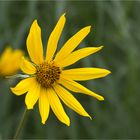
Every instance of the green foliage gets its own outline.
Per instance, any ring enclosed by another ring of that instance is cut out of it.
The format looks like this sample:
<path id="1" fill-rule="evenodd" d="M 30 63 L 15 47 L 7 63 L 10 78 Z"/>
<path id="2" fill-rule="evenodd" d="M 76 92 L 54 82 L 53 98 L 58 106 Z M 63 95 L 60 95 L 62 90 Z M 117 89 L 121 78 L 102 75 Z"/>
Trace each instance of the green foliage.
<path id="1" fill-rule="evenodd" d="M 21 2 L 3 1 L 0 2 L 0 50 L 1 54 L 5 46 L 9 44 L 14 48 L 19 48 L 24 50 L 27 56 L 26 45 L 26 39 L 31 24 L 34 19 L 38 19 L 39 24 L 42 28 L 42 34 L 44 46 L 45 48 L 48 37 L 55 25 L 59 17 L 62 13 L 66 12 L 67 21 L 65 29 L 59 43 L 59 50 L 64 42 L 81 28 L 88 25 L 92 25 L 92 31 L 90 34 L 79 47 L 96 46 L 104 45 L 105 46 L 102 51 L 82 60 L 73 66 L 80 67 L 88 66 L 105 68 L 111 70 L 112 74 L 105 78 L 96 80 L 92 80 L 84 83 L 88 88 L 104 96 L 106 101 L 100 102 L 93 98 L 78 94 L 76 96 L 85 108 L 94 119 L 92 121 L 87 118 L 82 117 L 76 114 L 76 113 L 65 107 L 66 111 L 70 117 L 72 126 L 68 127 L 60 123 L 52 113 L 50 115 L 46 125 L 42 125 L 38 110 L 37 104 L 33 111 L 30 111 L 28 118 L 20 136 L 23 138 L 54 138 L 54 139 L 74 138 L 78 139 L 83 138 L 140 138 L 140 113 L 139 104 L 140 94 L 139 85 L 140 73 L 139 75 L 140 66 L 139 62 L 140 56 L 139 54 L 140 50 L 139 43 L 140 45 L 140 27 L 139 29 L 140 21 L 140 17 L 139 13 L 140 3 L 139 1 L 132 1 L 111 0 L 107 1 L 32 1 L 25 1 Z M 11 80 L 6 80 L 0 79 L 0 138 L 12 138 L 22 115 L 25 106 L 24 101 L 24 96 L 18 97 L 12 94 L 9 89 L 10 86 L 14 86 L 17 82 L 15 79 Z"/>

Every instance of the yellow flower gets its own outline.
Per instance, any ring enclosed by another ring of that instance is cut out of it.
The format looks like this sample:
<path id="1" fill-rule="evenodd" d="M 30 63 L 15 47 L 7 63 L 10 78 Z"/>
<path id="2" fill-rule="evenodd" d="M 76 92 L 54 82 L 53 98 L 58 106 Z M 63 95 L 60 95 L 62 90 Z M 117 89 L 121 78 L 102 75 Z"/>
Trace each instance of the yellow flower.
<path id="1" fill-rule="evenodd" d="M 30 30 L 27 40 L 27 49 L 32 62 L 30 62 L 24 58 L 23 58 L 20 66 L 22 71 L 30 76 L 30 77 L 23 80 L 18 83 L 16 87 L 10 89 L 17 95 L 21 95 L 27 92 L 25 99 L 25 104 L 26 102 L 27 109 L 33 109 L 34 105 L 38 101 L 39 105 L 39 109 L 43 124 L 45 124 L 49 114 L 50 107 L 54 113 L 59 120 L 69 126 L 71 121 L 65 112 L 61 103 L 60 99 L 70 108 L 77 112 L 79 114 L 83 116 L 91 118 L 89 114 L 87 113 L 79 102 L 74 97 L 68 90 L 73 92 L 82 93 L 96 98 L 99 100 L 104 100 L 103 97 L 95 93 L 75 81 L 81 81 L 93 79 L 103 77 L 109 74 L 111 72 L 105 69 L 93 68 L 85 68 L 67 69 L 63 69 L 66 67 L 89 55 L 98 51 L 102 49 L 102 47 L 90 47 L 84 48 L 74 51 L 74 50 L 87 35 L 90 31 L 90 26 L 85 27 L 78 32 L 68 40 L 54 57 L 58 44 L 58 42 L 66 21 L 65 14 L 63 14 L 60 18 L 54 29 L 49 37 L 46 52 L 46 58 L 43 57 L 43 50 L 41 36 L 41 30 L 36 20 L 32 23 Z"/>
<path id="2" fill-rule="evenodd" d="M 7 76 L 15 74 L 17 71 L 18 69 L 19 71 L 20 65 L 19 67 L 20 61 L 23 55 L 22 51 L 17 49 L 18 50 L 14 50 L 10 47 L 7 47 L 4 51 L 0 57 L 0 76 Z"/>

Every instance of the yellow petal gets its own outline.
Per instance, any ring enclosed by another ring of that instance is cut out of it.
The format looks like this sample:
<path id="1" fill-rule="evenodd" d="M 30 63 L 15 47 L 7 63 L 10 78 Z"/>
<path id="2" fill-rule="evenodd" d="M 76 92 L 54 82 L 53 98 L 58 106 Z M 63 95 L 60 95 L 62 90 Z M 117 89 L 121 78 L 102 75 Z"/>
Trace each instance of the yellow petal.
<path id="1" fill-rule="evenodd" d="M 1 66 L 4 62 L 4 65 L 6 61 L 7 63 L 10 55 L 11 57 L 11 55 L 13 52 L 12 53 L 12 48 L 11 47 L 7 47 L 2 54 L 0 58 L 0 62 Z"/>
<path id="2" fill-rule="evenodd" d="M 54 85 L 54 88 L 57 94 L 61 99 L 68 107 L 72 109 L 79 114 L 83 116 L 85 116 L 91 118 L 89 114 L 86 112 L 82 106 L 74 96 L 62 87 L 60 85 L 56 85 L 55 87 Z"/>
<path id="3" fill-rule="evenodd" d="M 62 75 L 68 78 L 68 79 L 80 81 L 94 79 L 104 77 L 110 73 L 110 71 L 105 69 L 97 68 L 76 68 L 74 69 L 63 70 L 62 72 Z"/>
<path id="4" fill-rule="evenodd" d="M 25 73 L 28 74 L 35 74 L 36 72 L 36 68 L 31 64 L 33 63 L 31 63 L 23 57 L 22 57 L 20 65 L 21 70 Z"/>
<path id="5" fill-rule="evenodd" d="M 40 83 L 39 85 L 37 81 L 32 82 L 34 83 L 30 83 L 30 87 L 28 93 L 26 94 L 25 101 L 27 108 L 28 109 L 33 109 L 33 107 L 39 98 L 40 94 Z"/>
<path id="6" fill-rule="evenodd" d="M 9 60 L 11 60 L 11 57 L 10 59 L 8 58 L 13 56 L 12 55 L 13 52 L 11 47 L 7 47 L 3 52 L 1 55 L 0 60 L 0 74 L 4 76 L 6 76 L 12 73 L 14 71 L 10 69 L 11 67 L 11 63 L 9 63 Z M 12 67 L 13 69 L 13 66 Z"/>
<path id="7" fill-rule="evenodd" d="M 42 120 L 42 122 L 44 125 L 47 119 L 48 119 L 50 107 L 47 95 L 48 94 L 45 88 L 41 88 L 41 90 L 39 100 L 39 109 Z"/>
<path id="8" fill-rule="evenodd" d="M 60 62 L 61 61 L 69 55 L 80 43 L 88 34 L 90 31 L 91 26 L 88 26 L 82 29 L 73 36 L 68 40 L 57 54 L 55 58 L 56 63 L 57 62 Z"/>
<path id="9" fill-rule="evenodd" d="M 47 94 L 50 105 L 53 111 L 56 116 L 60 121 L 68 126 L 70 125 L 70 121 L 69 118 L 65 112 L 61 103 L 58 97 L 53 89 L 50 88 L 46 91 L 48 91 L 48 94 Z"/>
<path id="10" fill-rule="evenodd" d="M 1 75 L 5 76 L 10 75 L 11 75 L 15 74 L 18 69 L 19 69 L 19 65 L 21 58 L 23 54 L 24 53 L 20 50 L 13 50 L 11 49 L 13 48 L 9 47 L 5 49 L 1 56 L 0 61 L 0 67 Z"/>
<path id="11" fill-rule="evenodd" d="M 63 14 L 60 18 L 54 29 L 51 34 L 48 41 L 46 55 L 46 59 L 47 61 L 51 61 L 55 52 L 56 51 L 59 39 L 64 27 L 66 19 L 65 16 L 65 14 Z"/>
<path id="12" fill-rule="evenodd" d="M 64 60 L 63 60 L 56 63 L 61 67 L 65 67 L 70 65 L 76 62 L 85 57 L 87 57 L 87 56 L 92 54 L 102 49 L 103 46 L 99 47 L 89 47 L 81 49 L 78 50 L 73 52 L 67 56 Z"/>
<path id="13" fill-rule="evenodd" d="M 14 94 L 18 95 L 18 96 L 23 94 L 27 92 L 29 89 L 31 85 L 35 80 L 35 78 L 31 77 L 33 78 L 27 78 L 23 80 L 20 81 L 16 86 L 17 87 L 11 88 L 10 88 Z"/>
<path id="14" fill-rule="evenodd" d="M 9 54 L 9 58 L 7 59 L 9 59 L 7 63 L 7 66 L 5 62 L 6 67 L 5 65 L 5 71 L 7 71 L 7 75 L 9 70 L 9 74 L 13 74 L 17 72 L 16 71 L 20 68 L 20 64 L 22 56 L 23 56 L 23 52 L 20 50 L 14 50 L 10 56 Z"/>
<path id="15" fill-rule="evenodd" d="M 63 79 L 61 76 L 60 83 L 61 84 L 64 86 L 68 89 L 74 92 L 82 93 L 87 95 L 92 96 L 98 99 L 99 100 L 103 100 L 105 99 L 101 96 L 91 91 L 85 87 L 76 82 L 72 80 L 70 80 L 66 78 L 63 77 Z"/>
<path id="16" fill-rule="evenodd" d="M 33 24 L 31 26 L 29 34 L 27 40 L 27 49 L 31 59 L 34 63 L 39 64 L 43 62 L 43 50 L 41 36 L 41 30 L 37 22 L 37 20 L 34 20 Z"/>
<path id="17" fill-rule="evenodd" d="M 11 54 L 13 60 L 12 61 L 15 62 L 15 59 L 17 61 L 20 62 L 20 60 L 22 57 L 23 56 L 23 52 L 20 50 L 17 49 L 16 50 L 13 50 L 13 53 Z M 18 58 L 20 58 L 19 60 Z M 17 59 L 18 59 L 18 60 Z"/>

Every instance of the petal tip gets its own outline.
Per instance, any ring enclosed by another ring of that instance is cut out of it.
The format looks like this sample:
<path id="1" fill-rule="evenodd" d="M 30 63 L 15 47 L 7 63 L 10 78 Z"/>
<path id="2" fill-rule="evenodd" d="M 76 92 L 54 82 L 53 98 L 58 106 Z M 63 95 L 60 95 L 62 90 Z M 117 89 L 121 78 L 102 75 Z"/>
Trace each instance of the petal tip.
<path id="1" fill-rule="evenodd" d="M 88 116 L 90 120 L 94 119 L 90 116 Z"/>
<path id="2" fill-rule="evenodd" d="M 14 94 L 14 87 L 11 87 L 10 89 Z"/>
<path id="3" fill-rule="evenodd" d="M 70 122 L 66 123 L 67 126 L 69 127 L 70 126 Z"/>
<path id="4" fill-rule="evenodd" d="M 15 95 L 19 96 L 21 94 L 17 94 L 15 87 L 11 87 L 10 89 Z"/>
<path id="5" fill-rule="evenodd" d="M 88 117 L 91 121 L 92 119 L 92 117 L 88 114 L 85 116 Z"/>
<path id="6" fill-rule="evenodd" d="M 64 17 L 65 17 L 66 13 L 66 12 L 61 15 Z"/>
<path id="7" fill-rule="evenodd" d="M 82 30 L 88 33 L 90 32 L 91 28 L 90 24 L 89 26 L 84 27 Z"/>
<path id="8" fill-rule="evenodd" d="M 36 18 L 33 22 L 33 23 L 37 23 L 37 19 Z"/>
<path id="9" fill-rule="evenodd" d="M 105 47 L 103 46 L 98 47 L 101 49 Z"/>
<path id="10" fill-rule="evenodd" d="M 66 16 L 65 18 L 66 13 L 64 13 L 61 17 L 65 24 L 66 20 Z"/>
<path id="11" fill-rule="evenodd" d="M 106 71 L 106 75 L 104 76 L 108 76 L 107 75 L 111 74 L 111 71 L 107 70 Z"/>
<path id="12" fill-rule="evenodd" d="M 111 71 L 108 70 L 108 74 L 111 74 Z"/>
<path id="13" fill-rule="evenodd" d="M 32 27 L 36 28 L 34 27 L 38 26 L 38 22 L 36 18 L 33 22 L 31 27 Z"/>
<path id="14" fill-rule="evenodd" d="M 33 108 L 33 106 L 27 106 L 28 111 L 29 110 L 32 110 Z"/>
<path id="15" fill-rule="evenodd" d="M 107 75 L 111 74 L 111 71 L 107 70 L 108 69 L 103 69 L 104 71 L 104 76 L 103 77 L 107 76 Z"/>
<path id="16" fill-rule="evenodd" d="M 42 120 L 42 124 L 45 125 L 46 121 Z"/>
<path id="17" fill-rule="evenodd" d="M 86 28 L 90 31 L 91 30 L 91 26 L 87 26 Z"/>
<path id="18" fill-rule="evenodd" d="M 14 91 L 14 87 L 10 87 L 10 90 L 13 91 Z"/>
<path id="19" fill-rule="evenodd" d="M 104 46 L 99 46 L 98 48 L 97 46 L 97 51 L 101 51 L 99 50 L 103 49 Z"/>
<path id="20" fill-rule="evenodd" d="M 104 101 L 104 97 L 103 96 L 99 96 L 101 97 L 97 99 L 101 100 L 99 101 Z"/>
<path id="21" fill-rule="evenodd" d="M 64 123 L 68 126 L 70 126 L 70 119 L 66 120 L 68 121 L 62 122 Z"/>

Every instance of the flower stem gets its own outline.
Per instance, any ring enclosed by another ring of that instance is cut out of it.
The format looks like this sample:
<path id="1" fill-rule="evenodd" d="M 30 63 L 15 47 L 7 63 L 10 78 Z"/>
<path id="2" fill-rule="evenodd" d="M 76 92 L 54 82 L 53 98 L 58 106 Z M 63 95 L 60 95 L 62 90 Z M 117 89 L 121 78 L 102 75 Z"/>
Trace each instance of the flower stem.
<path id="1" fill-rule="evenodd" d="M 21 119 L 18 126 L 13 139 L 16 140 L 14 139 L 18 139 L 19 136 L 21 131 L 24 126 L 25 120 L 27 115 L 27 111 L 28 112 L 26 108 L 25 109 L 24 111 Z"/>

